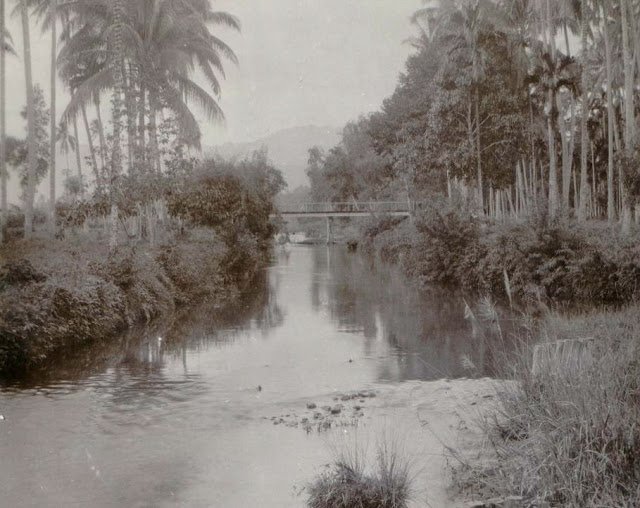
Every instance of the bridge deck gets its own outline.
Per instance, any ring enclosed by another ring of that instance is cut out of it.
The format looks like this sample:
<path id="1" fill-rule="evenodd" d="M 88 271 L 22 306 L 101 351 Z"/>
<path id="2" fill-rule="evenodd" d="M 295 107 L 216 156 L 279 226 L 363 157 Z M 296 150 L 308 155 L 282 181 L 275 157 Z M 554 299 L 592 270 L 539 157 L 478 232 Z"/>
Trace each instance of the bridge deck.
<path id="1" fill-rule="evenodd" d="M 324 202 L 320 203 L 307 203 L 296 209 L 281 210 L 280 215 L 288 217 L 350 217 L 374 215 L 379 214 L 397 216 L 410 216 L 413 210 L 411 205 L 407 202 Z"/>
<path id="2" fill-rule="evenodd" d="M 324 217 L 356 217 L 369 216 L 377 213 L 380 214 L 394 216 L 410 216 L 412 212 L 406 211 L 376 212 L 366 211 L 340 212 L 336 211 L 316 212 L 288 211 L 284 211 L 279 214 L 284 217 L 301 218 Z"/>

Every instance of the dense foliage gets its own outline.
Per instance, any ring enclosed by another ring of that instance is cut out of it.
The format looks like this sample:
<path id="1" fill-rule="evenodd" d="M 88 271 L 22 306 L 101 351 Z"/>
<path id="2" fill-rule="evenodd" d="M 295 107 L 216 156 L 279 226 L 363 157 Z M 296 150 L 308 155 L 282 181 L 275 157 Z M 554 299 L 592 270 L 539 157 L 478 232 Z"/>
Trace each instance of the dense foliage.
<path id="1" fill-rule="evenodd" d="M 548 227 L 544 218 L 525 224 L 491 226 L 479 220 L 470 212 L 447 204 L 444 200 L 424 210 L 414 223 L 404 222 L 398 225 L 390 220 L 374 223 L 366 230 L 365 247 L 377 251 L 383 258 L 400 264 L 408 275 L 421 284 L 437 284 L 466 290 L 474 293 L 491 294 L 527 305 L 544 305 L 548 301 L 578 305 L 591 303 L 617 305 L 637 299 L 640 295 L 640 251 L 636 242 L 596 226 L 569 228 L 558 223 Z"/>
<path id="2" fill-rule="evenodd" d="M 385 100 L 380 110 L 346 127 L 341 144 L 325 154 L 316 149 L 310 151 L 309 172 L 314 198 L 329 201 L 360 199 L 426 200 L 435 194 L 450 196 L 461 195 L 474 206 L 477 214 L 498 218 L 531 216 L 544 205 L 551 220 L 559 216 L 620 218 L 626 231 L 630 226 L 637 193 L 637 98 L 633 91 L 639 80 L 632 61 L 640 54 L 636 24 L 640 11 L 640 4 L 633 0 L 547 2 L 535 0 L 459 0 L 428 3 L 413 16 L 420 33 L 410 41 L 415 48 L 393 94 Z M 582 36 L 578 45 L 570 33 Z"/>

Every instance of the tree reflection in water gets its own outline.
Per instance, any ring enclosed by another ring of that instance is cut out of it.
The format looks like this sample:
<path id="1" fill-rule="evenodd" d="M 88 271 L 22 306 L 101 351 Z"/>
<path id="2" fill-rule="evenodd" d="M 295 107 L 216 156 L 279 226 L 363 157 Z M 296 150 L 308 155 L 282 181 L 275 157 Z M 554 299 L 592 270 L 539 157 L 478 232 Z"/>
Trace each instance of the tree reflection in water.
<path id="1" fill-rule="evenodd" d="M 441 289 L 418 290 L 394 267 L 363 255 L 350 253 L 345 249 L 338 247 L 314 250 L 314 276 L 311 288 L 312 305 L 317 310 L 326 307 L 339 330 L 363 335 L 364 357 L 384 354 L 389 347 L 389 358 L 379 362 L 378 377 L 380 381 L 399 381 L 407 379 L 435 379 L 445 377 L 469 377 L 495 374 L 499 366 L 491 353 L 493 344 L 501 339 L 487 326 L 481 326 L 481 333 L 474 336 L 469 322 L 465 321 L 464 308 L 465 304 L 462 295 Z M 500 325 L 507 328 L 512 325 L 507 321 Z M 506 345 L 500 342 L 500 349 Z"/>

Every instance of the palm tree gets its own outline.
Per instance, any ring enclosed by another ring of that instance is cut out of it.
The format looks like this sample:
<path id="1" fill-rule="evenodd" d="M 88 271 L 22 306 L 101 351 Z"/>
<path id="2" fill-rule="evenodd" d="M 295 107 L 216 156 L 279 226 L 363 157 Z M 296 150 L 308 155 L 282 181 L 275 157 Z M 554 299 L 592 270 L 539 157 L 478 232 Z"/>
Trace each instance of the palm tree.
<path id="1" fill-rule="evenodd" d="M 61 77 L 69 88 L 73 97 L 78 87 L 104 68 L 106 60 L 104 51 L 95 48 L 96 35 L 89 29 L 85 27 L 78 27 L 78 22 L 73 17 L 73 11 L 65 11 L 67 19 L 62 36 L 63 44 L 58 60 Z M 81 116 L 88 143 L 91 163 L 95 178 L 96 188 L 101 193 L 103 189 L 103 172 L 105 168 L 105 148 L 104 133 L 98 130 L 100 149 L 96 148 L 87 111 L 87 104 L 99 102 L 99 89 L 85 101 L 81 103 L 73 115 L 69 115 L 65 112 L 62 116 L 62 123 L 73 122 L 75 135 L 77 139 L 77 115 Z M 100 154 L 101 165 L 98 164 L 98 150 Z M 100 112 L 98 104 L 96 111 Z M 77 152 L 78 160 L 81 155 Z"/>
<path id="2" fill-rule="evenodd" d="M 190 78 L 196 69 L 206 78 L 214 94 L 219 96 L 220 86 L 216 72 L 224 76 L 221 56 L 237 63 L 236 55 L 225 43 L 210 33 L 208 25 L 222 24 L 238 30 L 240 26 L 236 18 L 226 13 L 212 11 L 207 1 L 189 0 L 139 1 L 127 3 L 124 36 L 126 40 L 126 58 L 130 63 L 129 67 L 137 69 L 139 97 L 139 112 L 145 111 L 145 100 L 147 96 L 149 104 L 150 138 L 154 163 L 157 169 L 159 157 L 154 141 L 157 137 L 154 115 L 163 108 L 169 109 L 177 118 L 185 139 L 190 140 L 195 147 L 200 148 L 200 132 L 198 124 L 188 106 L 193 101 L 212 119 L 224 118 L 222 112 L 214 98 Z M 80 18 L 85 20 L 83 27 L 70 39 L 61 53 L 61 58 L 71 61 L 79 51 L 90 52 L 96 55 L 104 54 L 104 41 L 102 35 L 109 29 L 104 8 L 90 6 L 105 0 L 86 0 L 81 6 Z M 77 88 L 62 118 L 70 117 L 95 93 L 111 89 L 113 85 L 112 68 L 98 68 Z M 91 43 L 87 44 L 88 33 L 94 33 Z M 81 44 L 78 40 L 81 36 L 85 39 Z"/>
<path id="3" fill-rule="evenodd" d="M 69 154 L 72 151 L 77 154 L 78 150 L 77 139 L 69 131 L 67 124 L 60 124 L 57 130 L 56 138 L 56 142 L 60 144 L 61 151 L 66 155 L 67 171 L 71 170 L 70 169 Z M 66 176 L 69 177 L 68 173 Z"/>
<path id="4" fill-rule="evenodd" d="M 582 102 L 581 109 L 581 160 L 580 183 L 580 197 L 577 217 L 579 221 L 585 221 L 587 217 L 587 205 L 589 201 L 587 196 L 589 192 L 587 159 L 588 139 L 588 133 L 587 128 L 589 113 L 589 101 L 588 84 L 587 61 L 587 36 L 589 20 L 586 0 L 581 0 L 580 5 L 580 13 L 581 53 L 582 60 L 581 73 Z"/>
<path id="5" fill-rule="evenodd" d="M 7 179 L 6 156 L 6 53 L 15 54 L 12 44 L 12 40 L 9 33 L 6 29 L 5 16 L 5 0 L 0 0 L 0 207 L 1 211 L 0 222 L 0 243 L 4 242 L 4 230 L 6 223 L 8 210 L 7 197 Z"/>
<path id="6" fill-rule="evenodd" d="M 124 0 L 115 0 L 112 13 L 112 37 L 110 41 L 110 62 L 112 69 L 113 80 L 112 109 L 113 133 L 113 142 L 110 168 L 109 183 L 111 211 L 111 224 L 109 242 L 110 252 L 117 248 L 118 219 L 118 207 L 115 195 L 116 191 L 116 179 L 122 174 L 121 143 L 121 128 L 123 81 L 122 69 L 124 65 L 125 54 L 124 47 L 124 33 L 125 13 Z"/>
<path id="7" fill-rule="evenodd" d="M 549 215 L 552 219 L 556 217 L 559 207 L 558 194 L 556 147 L 556 127 L 558 123 L 559 110 L 556 98 L 561 89 L 566 89 L 577 95 L 575 60 L 571 57 L 559 53 L 554 57 L 548 49 L 538 45 L 534 52 L 534 67 L 528 79 L 529 84 L 534 85 L 534 90 L 541 92 L 546 96 L 545 110 L 547 121 L 547 137 L 549 164 Z"/>
<path id="8" fill-rule="evenodd" d="M 552 86 L 547 87 L 549 113 L 547 125 L 548 137 L 549 163 L 549 215 L 552 220 L 556 217 L 558 209 L 558 197 L 557 166 L 555 142 L 554 127 L 558 114 L 556 100 L 556 89 Z M 550 0 L 546 0 L 546 19 L 548 28 L 549 56 L 555 67 L 556 53 L 555 39 L 556 35 L 553 20 Z"/>
<path id="9" fill-rule="evenodd" d="M 631 48 L 630 44 L 628 3 L 627 0 L 620 0 L 623 50 L 624 80 L 625 129 L 624 133 L 625 149 L 625 153 L 626 157 L 631 158 L 635 149 L 636 137 L 634 106 L 634 68 Z M 622 228 L 626 233 L 630 230 L 632 217 L 631 198 L 623 182 L 621 199 L 623 204 Z M 623 181 L 624 183 L 624 175 L 621 175 Z"/>
<path id="10" fill-rule="evenodd" d="M 32 71 L 30 33 L 28 4 L 27 0 L 20 0 L 13 13 L 20 13 L 22 24 L 23 41 L 24 51 L 24 63 L 26 87 L 27 107 L 28 149 L 27 176 L 27 183 L 25 195 L 25 204 L 24 237 L 27 239 L 31 238 L 33 230 L 33 207 L 35 195 L 35 176 L 37 160 L 37 142 L 35 132 L 35 122 L 34 95 Z"/>
<path id="11" fill-rule="evenodd" d="M 50 30 L 51 34 L 50 84 L 50 147 L 49 151 L 50 183 L 50 204 L 49 225 L 52 235 L 55 231 L 56 220 L 55 215 L 56 211 L 55 207 L 56 195 L 56 145 L 57 135 L 56 112 L 57 59 L 57 19 L 61 12 L 58 6 L 58 0 L 28 0 L 29 6 L 35 6 L 34 13 L 42 22 L 43 31 Z"/>
<path id="12" fill-rule="evenodd" d="M 4 243 L 4 231 L 7 218 L 7 191 L 6 162 L 6 150 L 5 146 L 6 138 L 6 118 L 5 114 L 6 98 L 6 77 L 5 54 L 6 27 L 5 24 L 5 4 L 4 0 L 0 0 L 0 206 L 1 210 L 0 225 L 0 243 Z"/>
<path id="13" fill-rule="evenodd" d="M 606 90 L 607 104 L 607 131 L 608 159 L 607 182 L 607 217 L 610 224 L 615 220 L 616 212 L 614 190 L 614 127 L 613 120 L 615 116 L 613 101 L 612 53 L 609 32 L 609 22 L 610 0 L 603 0 L 601 6 L 601 10 L 604 42 L 605 46 Z"/>
<path id="14" fill-rule="evenodd" d="M 50 189 L 50 229 L 52 234 L 55 234 L 56 222 L 56 138 L 56 101 L 57 59 L 57 24 L 56 20 L 57 14 L 57 0 L 50 0 L 51 34 L 50 89 Z"/>
<path id="15" fill-rule="evenodd" d="M 469 60 L 471 65 L 471 92 L 474 106 L 475 126 L 475 143 L 477 174 L 477 190 L 480 210 L 484 211 L 481 133 L 480 108 L 480 91 L 481 83 L 484 78 L 489 57 L 483 42 L 499 33 L 497 26 L 501 16 L 495 5 L 490 0 L 468 0 L 459 7 L 450 6 L 443 11 L 443 21 L 446 27 L 442 40 L 448 48 L 449 54 L 453 55 L 457 53 Z"/>

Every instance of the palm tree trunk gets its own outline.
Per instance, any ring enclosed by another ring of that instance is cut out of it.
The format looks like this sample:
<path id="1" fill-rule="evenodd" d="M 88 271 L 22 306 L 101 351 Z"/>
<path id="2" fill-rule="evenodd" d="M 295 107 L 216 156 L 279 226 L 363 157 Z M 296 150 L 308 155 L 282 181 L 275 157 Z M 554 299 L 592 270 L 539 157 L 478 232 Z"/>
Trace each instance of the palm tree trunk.
<path id="1" fill-rule="evenodd" d="M 624 85 L 625 95 L 624 99 L 625 109 L 625 152 L 627 157 L 632 157 L 635 144 L 635 139 L 636 131 L 635 126 L 634 103 L 633 91 L 634 85 L 633 60 L 630 45 L 630 38 L 628 20 L 628 7 L 627 0 L 621 0 L 621 11 L 624 73 Z M 630 231 L 632 215 L 632 208 L 631 199 L 624 183 L 624 174 L 621 174 L 622 178 L 622 198 L 623 207 L 622 228 L 625 233 Z"/>
<path id="2" fill-rule="evenodd" d="M 144 82 L 141 75 L 140 78 L 140 93 L 138 105 L 138 145 L 139 157 L 138 161 L 141 169 L 146 167 L 146 94 Z"/>
<path id="3" fill-rule="evenodd" d="M 591 217 L 596 217 L 599 213 L 597 202 L 597 180 L 594 147 L 594 143 L 590 141 L 591 165 L 592 174 L 591 195 L 591 202 L 592 204 Z"/>
<path id="4" fill-rule="evenodd" d="M 104 131 L 104 125 L 102 120 L 100 98 L 96 95 L 94 98 L 94 102 L 96 110 L 96 116 L 98 124 L 98 130 L 100 146 L 100 154 L 102 166 L 102 172 L 106 172 L 107 148 L 106 137 Z"/>
<path id="5" fill-rule="evenodd" d="M 122 67 L 125 101 L 126 105 L 127 127 L 127 161 L 128 171 L 131 176 L 133 173 L 134 154 L 136 150 L 135 131 L 136 114 L 135 105 L 135 101 L 133 93 L 133 77 L 130 66 L 128 71 L 123 59 Z"/>
<path id="6" fill-rule="evenodd" d="M 581 168 L 580 175 L 580 199 L 577 217 L 579 221 L 585 221 L 587 217 L 587 209 L 589 188 L 588 181 L 588 146 L 588 134 L 587 130 L 588 114 L 588 79 L 586 65 L 587 45 L 587 25 L 586 0 L 581 0 L 582 19 L 581 22 L 581 48 L 583 59 L 581 74 L 582 100 L 581 115 Z"/>
<path id="7" fill-rule="evenodd" d="M 149 114 L 150 140 L 151 156 L 154 169 L 157 174 L 161 173 L 161 168 L 159 148 L 156 114 L 158 107 L 157 94 L 155 90 L 151 89 L 149 91 L 149 103 L 150 109 Z"/>
<path id="8" fill-rule="evenodd" d="M 608 25 L 609 4 L 609 0 L 604 0 L 601 8 L 604 21 L 603 26 L 605 49 L 606 75 L 607 115 L 608 164 L 607 175 L 607 218 L 610 223 L 614 222 L 616 217 L 614 183 L 614 116 L 612 92 L 612 59 Z"/>
<path id="9" fill-rule="evenodd" d="M 479 108 L 479 92 L 478 87 L 476 87 L 475 94 L 475 110 L 476 132 L 477 169 L 477 177 L 478 193 L 479 205 L 481 213 L 484 214 L 483 184 L 483 180 L 481 156 L 481 130 Z"/>
<path id="10" fill-rule="evenodd" d="M 566 131 L 566 126 L 564 118 L 560 114 L 558 121 L 561 137 L 562 159 L 562 173 L 561 177 L 562 185 L 562 205 L 563 213 L 568 213 L 570 208 L 569 204 L 570 192 L 571 162 L 571 145 L 572 141 Z M 573 116 L 573 97 L 571 100 L 571 106 L 572 118 Z M 573 129 L 571 132 L 571 138 L 573 138 Z M 557 102 L 560 103 L 559 99 Z"/>
<path id="11" fill-rule="evenodd" d="M 2 45 L 0 45 L 0 210 L 0 244 L 5 241 L 4 235 L 7 219 L 7 184 L 6 161 L 6 114 L 5 110 L 6 96 L 6 64 L 5 60 L 6 56 L 4 48 L 5 34 L 5 0 L 0 0 L 0 41 L 2 41 Z"/>
<path id="12" fill-rule="evenodd" d="M 548 199 L 549 219 L 555 219 L 558 211 L 558 188 L 556 152 L 554 126 L 554 116 L 550 111 L 547 121 L 548 146 L 549 154 L 549 178 Z M 549 90 L 548 95 L 548 99 L 551 105 L 555 101 L 554 92 Z"/>
<path id="13" fill-rule="evenodd" d="M 51 65 L 50 88 L 50 188 L 50 210 L 49 225 L 51 236 L 55 235 L 56 223 L 56 133 L 56 80 L 57 58 L 57 24 L 56 20 L 57 12 L 57 0 L 50 0 L 51 32 Z"/>
<path id="14" fill-rule="evenodd" d="M 31 57 L 31 48 L 29 20 L 27 0 L 21 0 L 21 16 L 23 37 L 24 53 L 24 62 L 27 102 L 28 147 L 27 178 L 27 186 L 25 194 L 25 204 L 24 237 L 27 239 L 31 238 L 33 231 L 33 209 L 35 194 L 35 187 L 36 183 L 35 179 L 37 148 L 35 126 L 34 96 Z"/>
<path id="15" fill-rule="evenodd" d="M 82 103 L 81 108 L 84 126 L 85 128 L 89 146 L 92 165 L 96 179 L 96 186 L 98 190 L 102 190 L 102 180 L 100 172 L 98 165 L 97 160 L 96 150 L 94 145 L 86 110 L 86 106 Z"/>
<path id="16" fill-rule="evenodd" d="M 570 98 L 571 133 L 567 135 L 564 119 L 559 119 L 559 126 L 561 130 L 562 154 L 562 203 L 563 213 L 569 214 L 570 204 L 570 190 L 574 137 L 574 133 L 575 101 L 573 95 Z M 567 56 L 571 57 L 571 49 L 569 40 L 567 20 L 562 23 L 566 52 Z"/>
<path id="17" fill-rule="evenodd" d="M 547 123 L 548 139 L 549 161 L 549 178 L 548 201 L 549 219 L 552 220 L 556 218 L 558 210 L 558 202 L 559 196 L 558 189 L 556 152 L 554 127 L 555 115 L 553 114 L 556 109 L 555 99 L 555 93 L 553 89 L 548 90 L 548 99 L 550 111 Z M 555 33 L 551 10 L 551 5 L 550 0 L 546 0 L 546 20 L 549 37 L 548 41 L 551 51 L 551 58 L 554 63 L 556 58 Z"/>
<path id="18" fill-rule="evenodd" d="M 79 179 L 82 188 L 80 189 L 84 189 L 83 184 L 83 179 L 81 158 L 80 149 L 79 135 L 78 130 L 77 119 L 74 115 L 73 122 L 73 126 L 75 141 L 76 139 L 75 153 L 77 169 L 77 175 Z M 82 194 L 85 192 L 82 190 L 81 193 Z"/>
<path id="19" fill-rule="evenodd" d="M 110 198 L 111 204 L 109 246 L 110 251 L 114 251 L 118 244 L 117 234 L 118 230 L 118 205 L 116 199 L 116 180 L 122 172 L 121 131 L 123 81 L 122 68 L 124 59 L 123 40 L 123 25 L 125 17 L 125 10 L 123 0 L 115 0 L 113 15 L 113 48 L 115 55 L 113 65 L 114 84 L 112 101 L 113 139 L 110 178 Z"/>

